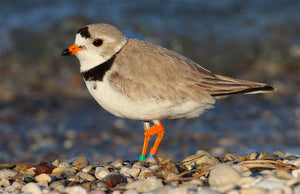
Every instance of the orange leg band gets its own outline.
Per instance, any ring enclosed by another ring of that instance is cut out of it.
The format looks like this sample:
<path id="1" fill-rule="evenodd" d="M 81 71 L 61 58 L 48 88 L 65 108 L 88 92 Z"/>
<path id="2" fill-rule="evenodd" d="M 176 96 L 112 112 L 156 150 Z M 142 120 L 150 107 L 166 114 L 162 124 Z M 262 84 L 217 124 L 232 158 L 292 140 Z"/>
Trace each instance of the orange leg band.
<path id="1" fill-rule="evenodd" d="M 144 136 L 144 142 L 141 156 L 140 157 L 140 161 L 143 160 L 144 160 L 147 150 L 147 149 L 149 142 L 151 136 L 157 134 L 157 136 L 153 146 L 150 151 L 149 157 L 150 156 L 155 156 L 157 152 L 158 147 L 163 138 L 164 133 L 164 129 L 161 123 L 157 124 L 159 125 L 154 125 L 146 130 L 145 129 Z"/>

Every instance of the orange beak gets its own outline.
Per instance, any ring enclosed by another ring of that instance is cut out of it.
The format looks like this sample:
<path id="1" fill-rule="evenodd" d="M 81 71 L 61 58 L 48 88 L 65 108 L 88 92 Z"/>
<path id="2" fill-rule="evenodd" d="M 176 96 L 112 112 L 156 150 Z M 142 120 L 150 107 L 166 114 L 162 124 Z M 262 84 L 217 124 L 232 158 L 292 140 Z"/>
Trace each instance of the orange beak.
<path id="1" fill-rule="evenodd" d="M 79 48 L 76 44 L 73 44 L 73 45 L 66 49 L 60 54 L 64 56 L 65 56 L 77 54 L 77 53 L 83 49 Z"/>

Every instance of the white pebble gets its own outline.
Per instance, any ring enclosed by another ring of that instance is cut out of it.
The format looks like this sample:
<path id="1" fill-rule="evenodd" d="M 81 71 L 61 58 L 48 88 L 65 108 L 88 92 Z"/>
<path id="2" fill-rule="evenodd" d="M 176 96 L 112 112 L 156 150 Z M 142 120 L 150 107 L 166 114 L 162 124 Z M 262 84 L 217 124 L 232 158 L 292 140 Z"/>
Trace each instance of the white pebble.
<path id="1" fill-rule="evenodd" d="M 124 190 L 123 194 L 138 194 L 138 191 L 137 191 L 133 189 L 130 189 L 125 191 Z"/>
<path id="2" fill-rule="evenodd" d="M 67 187 L 65 190 L 66 193 L 71 194 L 87 194 L 87 192 L 83 187 L 79 186 L 70 186 L 72 187 Z"/>
<path id="3" fill-rule="evenodd" d="M 239 181 L 242 177 L 240 173 L 232 167 L 230 165 L 224 164 L 218 164 L 212 169 L 209 175 L 208 181 L 211 186 L 220 186 L 229 183 L 235 183 Z"/>
<path id="4" fill-rule="evenodd" d="M 226 183 L 228 184 L 224 184 L 222 185 L 217 187 L 217 190 L 221 193 L 226 193 L 234 189 L 235 187 L 236 189 L 236 184 L 234 183 Z"/>
<path id="5" fill-rule="evenodd" d="M 257 184 L 256 187 L 259 188 L 270 190 L 277 188 L 283 188 L 284 186 L 284 181 L 276 178 L 266 178 L 268 179 L 264 179 Z"/>
<path id="6" fill-rule="evenodd" d="M 200 194 L 221 194 L 219 192 L 213 189 L 205 187 L 199 187 L 197 193 Z"/>
<path id="7" fill-rule="evenodd" d="M 121 166 L 120 173 L 123 174 L 124 174 L 131 168 L 127 166 L 123 166 L 122 168 Z"/>
<path id="8" fill-rule="evenodd" d="M 5 187 L 9 185 L 10 185 L 10 184 L 9 180 L 5 179 L 0 179 L 0 186 Z"/>
<path id="9" fill-rule="evenodd" d="M 163 186 L 162 181 L 156 177 L 154 176 L 153 176 L 143 180 L 136 181 L 129 183 L 130 184 L 126 185 L 126 189 L 135 189 L 139 192 L 148 192 L 154 190 Z"/>
<path id="10" fill-rule="evenodd" d="M 54 178 L 50 176 L 52 175 L 46 174 L 39 174 L 41 175 L 37 175 L 35 178 L 35 181 L 38 182 L 43 181 L 47 181 L 49 184 Z"/>
<path id="11" fill-rule="evenodd" d="M 294 187 L 293 193 L 296 194 L 300 194 L 300 185 L 296 185 L 298 186 Z"/>
<path id="12" fill-rule="evenodd" d="M 127 170 L 126 174 L 128 174 L 135 178 L 137 178 L 139 174 L 141 171 L 141 169 L 137 168 L 134 168 Z"/>
<path id="13" fill-rule="evenodd" d="M 242 189 L 241 188 L 240 193 L 245 194 L 266 194 L 267 193 L 265 189 L 259 188 L 248 188 L 246 189 Z"/>
<path id="14" fill-rule="evenodd" d="M 102 179 L 108 175 L 110 174 L 109 170 L 103 167 L 97 167 L 95 170 L 95 177 L 98 179 Z"/>
<path id="15" fill-rule="evenodd" d="M 240 173 L 241 173 L 242 176 L 249 176 L 253 173 L 249 170 L 250 169 L 246 167 L 241 165 L 234 165 L 233 168 L 235 169 Z"/>
<path id="16" fill-rule="evenodd" d="M 4 169 L 0 170 L 0 179 L 5 179 L 9 177 L 13 177 L 17 175 L 19 173 L 17 171 L 9 169 Z"/>
<path id="17" fill-rule="evenodd" d="M 25 185 L 21 190 L 21 191 L 25 193 L 38 194 L 42 194 L 42 191 L 39 185 L 35 183 L 29 183 Z"/>
<path id="18" fill-rule="evenodd" d="M 175 188 L 170 191 L 169 193 L 176 194 L 186 194 L 190 193 L 188 189 L 189 188 L 183 187 L 178 187 L 180 188 Z"/>
<path id="19" fill-rule="evenodd" d="M 296 178 L 300 178 L 300 169 L 297 169 L 292 171 L 292 176 Z"/>

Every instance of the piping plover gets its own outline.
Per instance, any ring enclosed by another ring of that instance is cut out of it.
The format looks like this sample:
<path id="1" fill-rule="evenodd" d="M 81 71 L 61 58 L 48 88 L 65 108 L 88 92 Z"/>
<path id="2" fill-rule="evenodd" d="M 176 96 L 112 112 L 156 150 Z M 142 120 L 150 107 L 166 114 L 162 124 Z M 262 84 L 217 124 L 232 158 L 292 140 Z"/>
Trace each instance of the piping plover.
<path id="1" fill-rule="evenodd" d="M 217 98 L 240 93 L 252 94 L 257 93 L 269 92 L 275 89 L 271 86 L 266 84 L 236 79 L 223 76 L 212 73 L 191 60 L 177 53 L 153 44 L 139 40 L 126 38 L 123 33 L 113 26 L 108 24 L 90 24 L 78 30 L 76 35 L 75 44 L 64 50 L 61 55 L 76 55 L 80 62 L 80 69 L 87 87 L 89 91 L 99 104 L 107 111 L 118 117 L 144 121 L 144 145 L 139 160 L 144 161 L 146 154 L 149 140 L 152 135 L 157 134 L 154 144 L 150 151 L 148 157 L 152 157 L 156 155 L 158 147 L 164 135 L 164 129 L 160 121 L 164 119 L 172 119 L 184 117 L 188 118 L 197 117 L 207 109 L 212 108 Z M 150 127 L 150 120 L 155 124 Z"/>

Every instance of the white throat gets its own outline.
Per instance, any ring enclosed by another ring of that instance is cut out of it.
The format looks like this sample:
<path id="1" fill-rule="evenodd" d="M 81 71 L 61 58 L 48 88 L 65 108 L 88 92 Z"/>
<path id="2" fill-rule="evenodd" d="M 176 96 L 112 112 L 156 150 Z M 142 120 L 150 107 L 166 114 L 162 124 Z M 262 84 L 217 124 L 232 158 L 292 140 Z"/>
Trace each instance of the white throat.
<path id="1" fill-rule="evenodd" d="M 76 57 L 79 59 L 80 63 L 80 72 L 84 72 L 89 70 L 93 68 L 98 65 L 103 63 L 110 59 L 113 56 L 107 55 L 103 55 L 93 52 L 91 52 L 87 50 L 82 50 L 76 54 Z M 126 37 L 121 44 L 114 50 L 115 52 L 116 53 L 120 51 L 122 47 L 126 44 L 128 39 Z"/>

